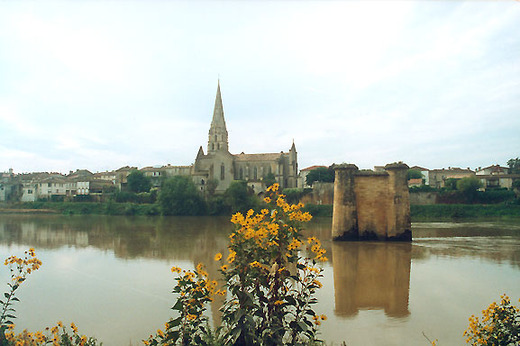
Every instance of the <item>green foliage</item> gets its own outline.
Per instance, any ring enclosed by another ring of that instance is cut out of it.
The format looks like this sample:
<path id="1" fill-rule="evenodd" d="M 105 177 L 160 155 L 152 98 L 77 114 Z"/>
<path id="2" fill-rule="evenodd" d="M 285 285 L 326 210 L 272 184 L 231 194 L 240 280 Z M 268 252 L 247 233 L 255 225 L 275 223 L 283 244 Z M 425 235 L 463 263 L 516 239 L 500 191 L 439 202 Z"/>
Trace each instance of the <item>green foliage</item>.
<path id="1" fill-rule="evenodd" d="M 308 212 L 314 216 L 317 217 L 332 217 L 333 211 L 333 205 L 322 205 L 310 204 L 306 204 L 303 209 L 304 211 Z"/>
<path id="2" fill-rule="evenodd" d="M 335 177 L 335 173 L 333 169 L 324 167 L 319 167 L 317 168 L 312 170 L 307 174 L 306 179 L 306 184 L 312 186 L 315 181 L 320 182 L 334 182 Z"/>
<path id="3" fill-rule="evenodd" d="M 76 202 L 91 202 L 92 200 L 92 196 L 90 195 L 77 195 L 73 197 L 73 201 Z"/>
<path id="4" fill-rule="evenodd" d="M 11 280 L 8 284 L 9 291 L 4 294 L 4 298 L 0 302 L 2 313 L 0 317 L 0 345 L 5 346 L 31 345 L 35 346 L 52 344 L 57 345 L 70 346 L 74 345 L 87 346 L 93 346 L 97 345 L 96 339 L 78 334 L 78 330 L 74 323 L 71 323 L 70 328 L 72 333 L 68 331 L 61 321 L 55 326 L 47 329 L 45 333 L 40 331 L 32 333 L 25 330 L 16 336 L 14 329 L 15 309 L 12 307 L 13 303 L 19 301 L 15 294 L 17 290 L 26 279 L 29 274 L 39 269 L 42 263 L 36 256 L 34 248 L 32 248 L 25 252 L 24 258 L 19 258 L 16 256 L 11 256 L 5 260 L 4 264 L 10 268 Z"/>
<path id="5" fill-rule="evenodd" d="M 488 308 L 482 311 L 483 316 L 481 320 L 473 315 L 469 318 L 470 325 L 463 335 L 467 337 L 466 342 L 475 345 L 520 345 L 520 308 L 512 305 L 508 296 L 503 294 L 500 303 L 493 302 Z"/>
<path id="6" fill-rule="evenodd" d="M 424 178 L 421 171 L 417 169 L 409 169 L 407 173 L 407 178 L 408 180 L 413 179 L 422 179 Z"/>
<path id="7" fill-rule="evenodd" d="M 520 179 L 515 179 L 512 184 L 512 187 L 516 189 L 520 189 Z"/>
<path id="8" fill-rule="evenodd" d="M 411 193 L 426 192 L 431 192 L 438 191 L 438 190 L 429 185 L 423 185 L 419 186 L 413 186 L 409 188 L 409 192 Z"/>
<path id="9" fill-rule="evenodd" d="M 164 215 L 203 215 L 206 211 L 206 206 L 202 197 L 196 188 L 193 182 L 189 177 L 183 176 L 175 176 L 165 180 L 158 196 L 158 202 Z"/>
<path id="10" fill-rule="evenodd" d="M 422 221 L 440 221 L 449 220 L 470 219 L 475 220 L 503 218 L 520 218 L 520 205 L 508 204 L 493 204 L 489 205 L 471 204 L 436 204 L 434 205 L 411 205 L 410 207 L 411 217 L 413 222 Z"/>
<path id="11" fill-rule="evenodd" d="M 288 188 L 283 190 L 283 194 L 285 195 L 288 202 L 291 203 L 295 203 L 295 204 L 299 203 L 301 199 L 306 193 L 306 191 L 302 188 Z"/>
<path id="12" fill-rule="evenodd" d="M 136 170 L 132 170 L 127 177 L 127 183 L 128 191 L 134 193 L 149 192 L 152 186 L 150 177 L 145 176 L 143 172 Z"/>
<path id="13" fill-rule="evenodd" d="M 206 184 L 206 191 L 210 197 L 214 196 L 217 186 L 218 188 L 219 181 L 216 179 L 209 179 Z"/>
<path id="14" fill-rule="evenodd" d="M 276 179 L 274 174 L 272 172 L 267 174 L 263 177 L 263 182 L 265 185 L 266 186 L 271 186 L 276 183 Z"/>
<path id="15" fill-rule="evenodd" d="M 509 174 L 520 174 L 520 160 L 517 156 L 517 158 L 508 160 L 507 163 L 509 167 Z"/>
<path id="16" fill-rule="evenodd" d="M 249 187 L 245 181 L 233 181 L 225 192 L 224 195 L 224 199 L 225 203 L 230 207 L 231 212 L 235 212 L 239 211 L 243 212 L 247 210 L 255 208 L 259 205 L 259 200 L 254 194 L 253 190 Z"/>
<path id="17" fill-rule="evenodd" d="M 213 196 L 207 200 L 207 209 L 208 215 L 229 215 L 230 211 L 231 208 L 226 204 L 223 196 Z"/>
<path id="18" fill-rule="evenodd" d="M 454 178 L 449 178 L 445 180 L 444 185 L 444 190 L 453 191 L 457 189 L 457 181 L 460 179 Z"/>
<path id="19" fill-rule="evenodd" d="M 310 214 L 301 211 L 303 204 L 289 205 L 278 192 L 278 185 L 276 184 L 267 190 L 267 196 L 264 201 L 272 210 L 264 209 L 259 213 L 249 210 L 246 215 L 237 212 L 230 221 L 236 225 L 235 230 L 230 236 L 229 254 L 225 260 L 221 253 L 216 254 L 215 261 L 219 261 L 227 292 L 223 290 L 215 291 L 216 282 L 209 279 L 200 263 L 193 273 L 173 266 L 172 271 L 178 273 L 177 282 L 173 292 L 179 295 L 173 308 L 177 315 L 166 324 L 166 331 L 158 330 L 157 334 L 144 341 L 146 345 L 206 345 L 210 343 L 232 345 L 298 345 L 316 342 L 317 328 L 327 316 L 317 314 L 312 307 L 317 303 L 314 293 L 322 286 L 318 280 L 323 270 L 317 266 L 317 261 L 326 261 L 325 252 L 316 238 L 312 237 L 304 241 L 301 234 L 301 223 L 311 220 Z M 208 327 L 207 318 L 202 314 L 213 293 L 227 296 L 222 309 L 222 326 L 214 330 Z M 303 257 L 300 249 L 305 243 L 311 256 Z"/>
<path id="20" fill-rule="evenodd" d="M 457 181 L 456 186 L 458 191 L 465 197 L 467 202 L 471 203 L 475 201 L 477 194 L 478 189 L 482 187 L 482 185 L 479 179 L 475 177 L 466 177 Z"/>

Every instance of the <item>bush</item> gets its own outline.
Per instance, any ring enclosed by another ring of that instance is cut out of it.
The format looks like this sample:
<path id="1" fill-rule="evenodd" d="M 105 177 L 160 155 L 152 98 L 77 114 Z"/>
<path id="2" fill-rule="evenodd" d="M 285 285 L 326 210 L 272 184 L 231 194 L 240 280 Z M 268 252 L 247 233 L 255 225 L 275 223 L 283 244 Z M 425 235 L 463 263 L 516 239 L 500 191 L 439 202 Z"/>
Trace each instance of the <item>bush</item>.
<path id="1" fill-rule="evenodd" d="M 494 302 L 486 309 L 482 311 L 483 315 L 482 320 L 472 315 L 469 319 L 470 325 L 463 335 L 467 337 L 466 342 L 475 345 L 520 345 L 520 309 L 511 304 L 509 297 L 504 294 L 501 297 L 500 305 Z"/>
<path id="2" fill-rule="evenodd" d="M 196 188 L 193 182 L 189 177 L 183 176 L 175 176 L 168 179 L 164 182 L 161 190 L 158 196 L 158 201 L 161 207 L 162 213 L 165 215 L 203 215 L 206 211 L 206 206 L 202 197 Z"/>
<path id="3" fill-rule="evenodd" d="M 0 344 L 5 346 L 32 345 L 47 345 L 52 343 L 54 345 L 64 345 L 68 346 L 72 345 L 91 346 L 97 345 L 96 339 L 79 334 L 77 328 L 74 323 L 69 324 L 72 332 L 68 331 L 61 321 L 55 326 L 51 328 L 47 328 L 45 333 L 40 331 L 33 333 L 23 330 L 23 332 L 16 335 L 14 331 L 15 326 L 12 320 L 16 318 L 13 303 L 20 300 L 16 296 L 16 292 L 27 278 L 27 276 L 39 269 L 42 264 L 41 260 L 36 257 L 35 250 L 32 248 L 26 251 L 23 259 L 16 256 L 11 256 L 5 260 L 4 264 L 10 268 L 11 280 L 8 284 L 9 291 L 4 293 L 4 297 L 0 304 L 1 313 L 0 320 Z"/>
<path id="4" fill-rule="evenodd" d="M 175 344 L 190 345 L 209 344 L 208 340 L 212 340 L 212 344 L 241 345 L 261 345 L 308 344 L 316 341 L 318 327 L 327 316 L 315 313 L 313 306 L 317 301 L 313 294 L 322 286 L 318 279 L 321 275 L 322 269 L 317 266 L 317 261 L 327 261 L 320 243 L 315 237 L 303 240 L 301 234 L 301 223 L 311 220 L 310 214 L 302 211 L 303 204 L 290 205 L 277 193 L 279 185 L 275 184 L 267 190 L 267 197 L 263 200 L 271 209 L 262 209 L 259 213 L 249 210 L 245 216 L 239 212 L 232 216 L 231 222 L 235 224 L 236 230 L 230 236 L 229 254 L 225 260 L 221 253 L 217 253 L 214 260 L 220 262 L 226 290 L 216 289 L 217 281 L 210 280 L 202 264 L 197 265 L 195 271 L 184 271 L 180 268 L 174 266 L 171 271 L 178 274 L 173 292 L 179 295 L 173 309 L 178 315 L 166 323 L 166 331 L 158 330 L 157 334 L 144 341 L 148 345 L 170 345 Z M 203 314 L 213 294 L 219 294 L 227 297 L 222 309 L 222 326 L 214 330 L 209 326 L 207 318 Z M 305 242 L 312 257 L 302 257 L 300 250 Z"/>
<path id="5" fill-rule="evenodd" d="M 253 190 L 249 187 L 245 181 L 233 181 L 225 192 L 224 195 L 224 200 L 226 204 L 230 207 L 231 212 L 238 212 L 236 211 L 244 212 L 250 209 L 256 208 L 260 205 L 258 198 L 254 194 Z"/>

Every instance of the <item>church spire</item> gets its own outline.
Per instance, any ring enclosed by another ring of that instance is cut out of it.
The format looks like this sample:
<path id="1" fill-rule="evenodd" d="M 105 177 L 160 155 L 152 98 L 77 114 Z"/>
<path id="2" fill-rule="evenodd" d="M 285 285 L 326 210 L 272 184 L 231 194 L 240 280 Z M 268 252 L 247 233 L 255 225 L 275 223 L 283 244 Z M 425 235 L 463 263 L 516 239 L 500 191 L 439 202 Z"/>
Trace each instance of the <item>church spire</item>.
<path id="1" fill-rule="evenodd" d="M 209 132 L 208 143 L 208 153 L 210 153 L 219 150 L 223 150 L 228 151 L 228 134 L 225 121 L 220 86 L 220 81 L 218 81 L 217 91 L 214 108 L 213 116 Z"/>

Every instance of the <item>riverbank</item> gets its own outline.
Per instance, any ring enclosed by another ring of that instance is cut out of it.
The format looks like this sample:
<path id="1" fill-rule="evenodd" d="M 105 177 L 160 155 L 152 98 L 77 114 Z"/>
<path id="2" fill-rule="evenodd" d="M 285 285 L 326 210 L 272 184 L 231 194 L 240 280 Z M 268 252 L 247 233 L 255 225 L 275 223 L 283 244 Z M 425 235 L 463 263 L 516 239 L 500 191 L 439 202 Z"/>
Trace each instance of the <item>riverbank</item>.
<path id="1" fill-rule="evenodd" d="M 160 205 L 154 204 L 120 203 L 110 202 L 99 203 L 85 202 L 27 202 L 10 205 L 5 204 L 0 206 L 0 214 L 31 214 L 54 213 L 69 215 L 87 215 L 91 214 L 100 215 L 144 215 L 148 216 L 161 215 Z M 487 205 L 477 204 L 437 204 L 433 205 L 411 205 L 411 218 L 413 222 L 446 221 L 458 221 L 468 219 L 476 220 L 501 219 L 520 219 L 520 205 L 514 204 L 491 204 Z M 304 209 L 316 217 L 332 217 L 332 213 L 333 209 L 332 205 L 319 205 L 307 204 Z"/>

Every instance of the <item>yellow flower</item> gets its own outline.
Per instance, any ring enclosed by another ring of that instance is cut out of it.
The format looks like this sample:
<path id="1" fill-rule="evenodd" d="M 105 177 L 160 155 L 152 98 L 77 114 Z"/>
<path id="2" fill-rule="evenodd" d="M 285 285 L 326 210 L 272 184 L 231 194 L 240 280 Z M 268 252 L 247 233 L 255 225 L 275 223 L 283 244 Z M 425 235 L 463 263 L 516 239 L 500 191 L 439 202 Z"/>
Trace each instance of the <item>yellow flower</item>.
<path id="1" fill-rule="evenodd" d="M 279 300 L 278 300 L 274 302 L 274 305 L 280 305 L 284 303 L 283 301 Z"/>
<path id="2" fill-rule="evenodd" d="M 70 326 L 74 333 L 77 333 L 78 331 L 78 330 L 75 324 L 72 322 Z"/>
<path id="3" fill-rule="evenodd" d="M 264 202 L 268 204 L 271 203 L 271 198 L 269 197 L 265 197 L 264 200 Z"/>
<path id="4" fill-rule="evenodd" d="M 229 266 L 226 264 L 224 265 L 222 265 L 221 268 L 222 271 L 226 271 L 227 270 Z"/>
<path id="5" fill-rule="evenodd" d="M 181 268 L 175 266 L 174 265 L 171 269 L 172 274 L 174 272 L 179 273 L 181 272 Z"/>
<path id="6" fill-rule="evenodd" d="M 236 252 L 230 249 L 230 253 L 227 259 L 228 263 L 233 263 L 234 259 L 235 261 Z"/>
<path id="7" fill-rule="evenodd" d="M 327 316 L 323 314 L 320 316 L 322 320 L 327 320 Z"/>
<path id="8" fill-rule="evenodd" d="M 221 253 L 217 253 L 214 258 L 215 261 L 220 261 L 222 259 L 222 255 Z"/>

